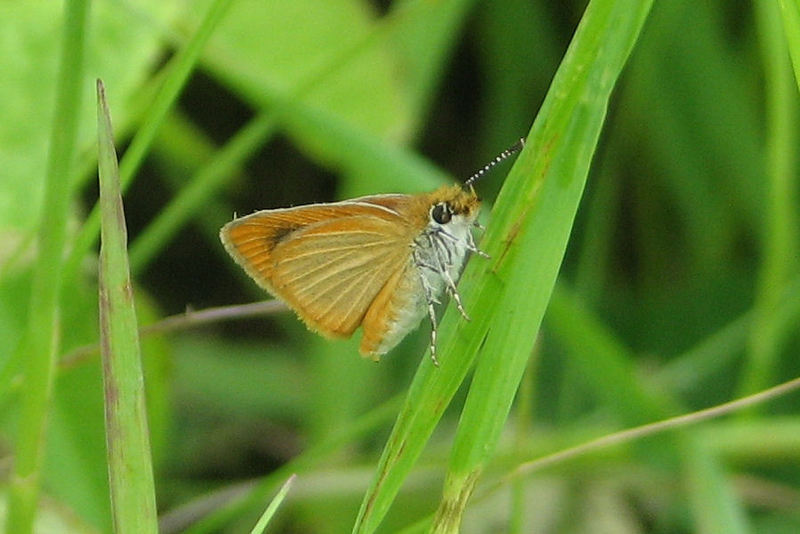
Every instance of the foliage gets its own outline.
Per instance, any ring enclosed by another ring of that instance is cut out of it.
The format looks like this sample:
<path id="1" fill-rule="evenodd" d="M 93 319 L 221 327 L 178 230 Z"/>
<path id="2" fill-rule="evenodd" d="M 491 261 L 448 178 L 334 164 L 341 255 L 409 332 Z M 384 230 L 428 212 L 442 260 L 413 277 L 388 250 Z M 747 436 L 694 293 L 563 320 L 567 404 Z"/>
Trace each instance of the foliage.
<path id="1" fill-rule="evenodd" d="M 345 0 L 145 2 L 93 2 L 86 34 L 81 105 L 70 109 L 76 153 L 71 176 L 47 170 L 49 139 L 62 128 L 53 106 L 65 82 L 57 76 L 60 49 L 68 59 L 74 45 L 61 37 L 65 16 L 53 3 L 9 2 L 0 7 L 0 72 L 12 73 L 0 87 L 0 399 L 0 452 L 9 464 L 31 418 L 22 415 L 27 394 L 46 421 L 38 520 L 43 528 L 79 532 L 108 531 L 111 525 L 99 350 L 96 225 L 86 222 L 97 199 L 94 79 L 104 79 L 121 162 L 130 256 L 139 326 L 185 310 L 252 302 L 264 296 L 225 254 L 216 232 L 235 213 L 383 192 L 419 192 L 468 175 L 537 124 L 516 167 L 501 167 L 478 186 L 487 231 L 481 243 L 493 258 L 472 258 L 460 286 L 473 321 L 467 325 L 449 308 L 441 324 L 442 368 L 434 370 L 424 354 L 429 334 L 425 324 L 376 366 L 358 357 L 354 341 L 330 342 L 311 335 L 288 312 L 142 336 L 141 344 L 161 531 L 249 531 L 291 473 L 298 476 L 266 531 L 350 531 L 398 442 L 388 438 L 421 413 L 430 419 L 426 432 L 411 434 L 412 454 L 375 517 L 358 520 L 361 531 L 439 528 L 478 532 L 668 531 L 791 532 L 800 527 L 798 395 L 694 426 L 559 461 L 512 479 L 504 477 L 523 463 L 626 428 L 717 405 L 797 376 L 799 302 L 797 207 L 797 84 L 791 59 L 800 58 L 797 2 L 655 2 L 649 13 L 642 3 L 617 0 L 565 3 L 512 0 L 499 4 L 460 0 L 376 2 Z M 28 331 L 58 344 L 52 399 L 39 379 L 28 382 Z M 42 280 L 61 280 L 54 322 L 28 310 Z M 56 233 L 39 232 L 45 205 L 61 209 Z M 643 27 L 615 16 L 630 4 L 640 5 Z M 448 381 L 446 395 L 438 395 L 436 382 Z"/>

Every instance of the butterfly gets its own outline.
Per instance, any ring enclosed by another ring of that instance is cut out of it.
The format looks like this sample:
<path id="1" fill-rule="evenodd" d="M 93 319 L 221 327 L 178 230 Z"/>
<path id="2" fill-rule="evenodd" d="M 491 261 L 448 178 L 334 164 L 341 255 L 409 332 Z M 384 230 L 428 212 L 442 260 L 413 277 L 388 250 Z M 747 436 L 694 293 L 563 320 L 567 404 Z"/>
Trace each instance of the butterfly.
<path id="1" fill-rule="evenodd" d="M 341 201 L 259 211 L 227 223 L 220 231 L 221 240 L 230 255 L 256 283 L 289 306 L 311 330 L 331 338 L 349 338 L 359 326 L 363 332 L 359 349 L 360 353 L 375 360 L 393 348 L 428 315 L 432 324 L 430 344 L 431 357 L 436 365 L 436 306 L 443 292 L 451 297 L 464 318 L 468 319 L 455 285 L 469 252 L 485 256 L 476 246 L 472 233 L 481 204 L 471 184 L 500 161 L 521 150 L 524 141 L 520 140 L 476 173 L 462 185 L 449 185 L 423 194 L 378 194 Z"/>

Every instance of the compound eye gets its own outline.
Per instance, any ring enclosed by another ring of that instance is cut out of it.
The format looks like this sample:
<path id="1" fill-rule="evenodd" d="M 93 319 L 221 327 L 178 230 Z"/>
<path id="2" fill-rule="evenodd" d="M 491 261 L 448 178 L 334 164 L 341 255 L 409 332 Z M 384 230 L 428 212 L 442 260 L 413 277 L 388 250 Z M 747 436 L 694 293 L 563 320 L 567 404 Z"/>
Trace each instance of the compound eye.
<path id="1" fill-rule="evenodd" d="M 446 224 L 450 222 L 452 218 L 452 211 L 449 205 L 445 203 L 439 203 L 434 206 L 431 211 L 431 216 L 434 221 L 439 224 Z"/>

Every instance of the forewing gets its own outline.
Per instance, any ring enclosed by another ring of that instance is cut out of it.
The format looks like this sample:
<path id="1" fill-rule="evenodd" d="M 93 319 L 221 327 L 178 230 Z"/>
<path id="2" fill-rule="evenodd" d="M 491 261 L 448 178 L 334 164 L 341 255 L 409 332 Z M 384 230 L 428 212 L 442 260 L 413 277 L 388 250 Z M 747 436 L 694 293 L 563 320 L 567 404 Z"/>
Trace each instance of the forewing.
<path id="1" fill-rule="evenodd" d="M 274 293 L 274 289 L 271 280 L 274 261 L 272 257 L 274 249 L 280 244 L 291 240 L 302 231 L 314 225 L 357 217 L 383 220 L 395 228 L 402 228 L 408 216 L 401 208 L 408 206 L 409 195 L 376 195 L 347 201 L 324 204 L 315 204 L 291 208 L 260 211 L 234 220 L 225 225 L 220 232 L 220 238 L 229 253 L 259 285 Z"/>
<path id="2" fill-rule="evenodd" d="M 377 196 L 330 204 L 322 204 L 285 209 L 262 211 L 233 221 L 221 229 L 221 239 L 230 254 L 258 284 L 286 302 L 311 328 L 329 336 L 347 337 L 358 327 L 369 305 L 396 269 L 401 268 L 409 259 L 413 230 L 409 229 L 403 213 L 373 200 L 384 198 Z M 405 195 L 390 195 L 393 200 Z"/>

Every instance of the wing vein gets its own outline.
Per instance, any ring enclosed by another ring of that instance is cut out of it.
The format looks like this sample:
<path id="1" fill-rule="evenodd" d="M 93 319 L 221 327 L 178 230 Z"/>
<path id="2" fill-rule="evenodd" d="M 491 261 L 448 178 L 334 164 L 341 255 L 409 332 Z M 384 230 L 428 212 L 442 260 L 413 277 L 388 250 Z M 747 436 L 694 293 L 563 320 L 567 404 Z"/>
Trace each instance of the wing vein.
<path id="1" fill-rule="evenodd" d="M 355 249 L 364 250 L 362 249 L 378 246 L 386 246 L 393 243 L 394 240 L 387 239 L 382 241 L 377 241 L 365 243 L 349 245 L 335 248 L 330 248 L 313 250 L 303 253 L 296 254 L 289 258 L 284 259 L 285 262 L 291 262 L 301 260 L 310 256 L 318 255 L 342 251 L 357 250 Z"/>
<path id="2" fill-rule="evenodd" d="M 371 276 L 367 282 L 363 283 L 358 283 L 354 276 L 347 279 L 356 283 L 355 285 L 361 287 L 356 296 L 349 295 L 347 291 L 340 291 L 337 296 L 329 305 L 323 314 L 327 314 L 346 296 L 350 297 L 351 303 L 340 321 L 340 325 L 346 322 L 345 319 L 349 319 L 354 310 L 357 305 L 361 304 L 368 290 L 375 289 L 373 283 L 379 275 L 383 273 L 384 269 L 372 269 Z M 365 314 L 368 307 L 362 307 Z M 380 286 L 374 293 L 380 292 Z M 389 262 L 385 260 L 383 267 Z"/>
<path id="3" fill-rule="evenodd" d="M 343 277 L 346 273 L 351 272 L 356 275 L 360 272 L 365 265 L 369 263 L 367 260 L 344 267 L 341 267 L 337 269 L 329 269 L 327 274 L 307 283 L 303 288 L 303 291 L 297 293 L 306 293 L 321 283 L 333 278 Z M 332 260 L 327 263 L 321 265 L 316 270 L 326 269 L 335 262 Z M 305 277 L 307 273 L 301 273 L 298 278 L 287 280 L 283 283 L 290 283 Z"/>

